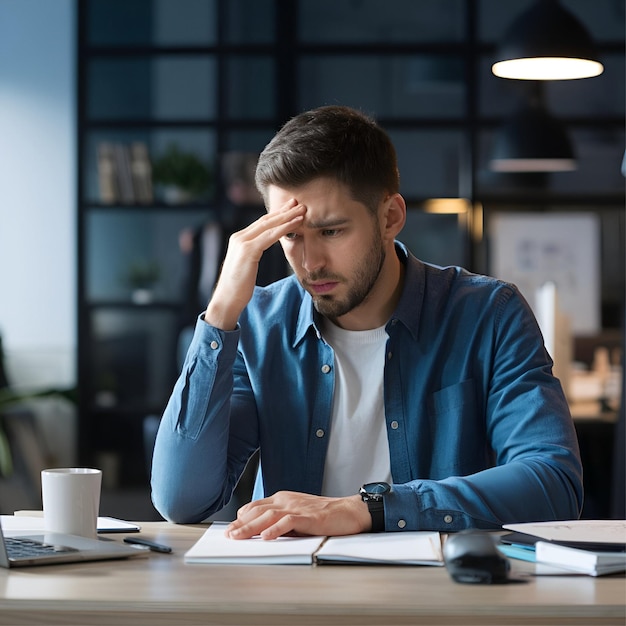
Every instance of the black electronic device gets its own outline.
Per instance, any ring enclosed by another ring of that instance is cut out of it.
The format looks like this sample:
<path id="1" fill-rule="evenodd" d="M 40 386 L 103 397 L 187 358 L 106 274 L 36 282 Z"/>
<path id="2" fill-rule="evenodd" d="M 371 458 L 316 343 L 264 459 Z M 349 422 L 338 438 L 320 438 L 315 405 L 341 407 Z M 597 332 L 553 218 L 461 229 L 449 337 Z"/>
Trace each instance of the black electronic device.
<path id="1" fill-rule="evenodd" d="M 460 583 L 485 584 L 507 583 L 510 565 L 508 560 L 497 550 L 495 538 L 485 532 L 473 531 L 464 531 L 448 536 L 443 547 L 444 562 L 449 573 L 453 580 Z"/>

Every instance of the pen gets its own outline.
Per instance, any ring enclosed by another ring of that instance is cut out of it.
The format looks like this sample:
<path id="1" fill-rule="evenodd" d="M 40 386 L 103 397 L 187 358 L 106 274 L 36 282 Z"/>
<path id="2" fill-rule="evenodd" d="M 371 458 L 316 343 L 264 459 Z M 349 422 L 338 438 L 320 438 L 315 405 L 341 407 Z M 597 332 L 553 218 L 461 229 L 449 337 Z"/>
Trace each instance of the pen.
<path id="1" fill-rule="evenodd" d="M 160 544 L 150 540 L 144 538 L 138 537 L 125 537 L 123 542 L 130 544 L 134 544 L 148 547 L 152 551 L 163 553 L 172 553 L 172 548 L 163 544 Z"/>

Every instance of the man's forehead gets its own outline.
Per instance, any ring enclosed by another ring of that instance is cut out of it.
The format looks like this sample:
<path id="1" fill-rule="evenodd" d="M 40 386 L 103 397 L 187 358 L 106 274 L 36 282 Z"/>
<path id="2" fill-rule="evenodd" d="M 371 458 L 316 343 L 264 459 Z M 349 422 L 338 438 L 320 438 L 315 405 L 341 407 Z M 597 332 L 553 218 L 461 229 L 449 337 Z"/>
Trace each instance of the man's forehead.
<path id="1" fill-rule="evenodd" d="M 304 219 L 325 219 L 331 216 L 339 217 L 340 215 L 345 216 L 352 213 L 362 205 L 353 199 L 347 187 L 336 180 L 323 178 L 314 180 L 302 186 L 288 188 L 272 185 L 268 186 L 268 212 L 280 210 L 286 203 L 293 199 L 307 207 L 307 214 Z"/>
<path id="2" fill-rule="evenodd" d="M 349 191 L 346 185 L 331 177 L 318 177 L 298 186 L 283 186 L 274 184 L 270 184 L 268 188 L 270 195 L 285 196 L 292 197 L 299 194 L 310 195 L 349 195 Z"/>

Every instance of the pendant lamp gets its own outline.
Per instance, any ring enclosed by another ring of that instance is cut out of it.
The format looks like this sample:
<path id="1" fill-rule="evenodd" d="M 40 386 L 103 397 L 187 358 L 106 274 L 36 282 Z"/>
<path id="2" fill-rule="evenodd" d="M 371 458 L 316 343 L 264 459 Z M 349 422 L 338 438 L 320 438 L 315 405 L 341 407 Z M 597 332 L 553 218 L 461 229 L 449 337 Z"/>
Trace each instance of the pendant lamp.
<path id="1" fill-rule="evenodd" d="M 551 116 L 543 104 L 542 92 L 537 84 L 531 96 L 503 126 L 496 137 L 492 157 L 489 164 L 490 169 L 497 172 L 558 172 L 575 170 L 577 165 L 572 145 L 564 125 L 557 119 Z"/>
<path id="2" fill-rule="evenodd" d="M 492 73 L 501 78 L 524 80 L 561 80 L 587 78 L 601 74 L 604 68 L 598 57 L 591 37 L 586 29 L 576 17 L 556 0 L 537 0 L 513 22 L 507 31 L 496 54 L 496 61 L 492 66 Z"/>

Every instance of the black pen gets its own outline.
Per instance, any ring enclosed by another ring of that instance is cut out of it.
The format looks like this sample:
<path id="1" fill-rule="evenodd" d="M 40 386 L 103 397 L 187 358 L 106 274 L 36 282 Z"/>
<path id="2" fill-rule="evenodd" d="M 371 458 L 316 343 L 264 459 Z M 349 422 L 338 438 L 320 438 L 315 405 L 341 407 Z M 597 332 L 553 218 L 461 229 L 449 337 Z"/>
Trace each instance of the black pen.
<path id="1" fill-rule="evenodd" d="M 155 542 L 141 537 L 129 537 L 124 537 L 124 542 L 130 544 L 134 544 L 148 547 L 152 551 L 163 553 L 172 553 L 172 548 L 168 546 L 161 544 Z"/>

